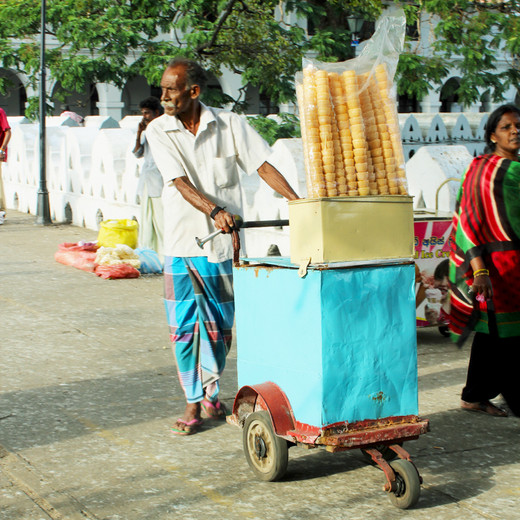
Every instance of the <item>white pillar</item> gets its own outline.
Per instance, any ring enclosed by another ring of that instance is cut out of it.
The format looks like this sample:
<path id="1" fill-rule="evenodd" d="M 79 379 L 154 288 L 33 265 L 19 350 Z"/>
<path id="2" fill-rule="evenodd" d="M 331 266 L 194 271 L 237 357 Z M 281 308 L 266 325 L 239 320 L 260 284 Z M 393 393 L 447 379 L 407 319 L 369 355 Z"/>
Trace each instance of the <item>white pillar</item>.
<path id="1" fill-rule="evenodd" d="M 113 85 L 106 83 L 100 83 L 96 85 L 98 93 L 99 99 L 96 105 L 99 110 L 99 116 L 109 116 L 118 121 L 122 120 L 123 114 L 124 102 L 121 101 L 122 95 L 122 90 Z"/>
<path id="2" fill-rule="evenodd" d="M 439 94 L 433 88 L 423 99 L 420 103 L 422 113 L 438 113 L 442 104 L 439 98 Z"/>

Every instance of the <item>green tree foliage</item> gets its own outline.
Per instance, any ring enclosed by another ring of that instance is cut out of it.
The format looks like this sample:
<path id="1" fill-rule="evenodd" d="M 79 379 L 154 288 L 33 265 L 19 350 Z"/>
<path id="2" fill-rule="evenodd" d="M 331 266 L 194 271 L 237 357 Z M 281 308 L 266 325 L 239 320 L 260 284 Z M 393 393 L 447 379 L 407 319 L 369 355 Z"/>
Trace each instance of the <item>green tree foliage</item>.
<path id="1" fill-rule="evenodd" d="M 269 144 L 272 145 L 279 139 L 284 138 L 297 137 L 301 137 L 301 133 L 299 120 L 294 114 L 282 113 L 278 115 L 278 120 L 262 116 L 248 116 L 248 121 Z"/>
<path id="2" fill-rule="evenodd" d="M 469 105 L 480 101 L 483 92 L 488 91 L 495 102 L 501 102 L 505 93 L 511 86 L 518 87 L 520 76 L 518 57 L 520 50 L 520 3 L 516 0 L 499 1 L 495 0 L 422 0 L 408 5 L 406 10 L 409 23 L 422 16 L 425 26 L 432 27 L 433 33 L 428 39 L 427 57 L 421 56 L 425 49 L 415 48 L 412 44 L 408 45 L 406 53 L 401 56 L 398 68 L 398 93 L 404 93 L 421 99 L 429 88 L 450 76 L 459 77 L 459 86 L 451 93 L 456 95 L 462 105 Z M 505 70 L 497 67 L 498 59 L 505 60 Z"/>
<path id="3" fill-rule="evenodd" d="M 52 77 L 66 92 L 81 91 L 84 85 L 102 82 L 109 82 L 121 87 L 132 77 L 143 74 L 151 85 L 158 85 L 166 62 L 175 56 L 182 55 L 197 59 L 210 71 L 218 76 L 224 67 L 240 73 L 244 83 L 256 86 L 276 103 L 292 100 L 294 94 L 292 80 L 301 63 L 302 54 L 307 47 L 304 30 L 296 25 L 280 24 L 273 16 L 279 2 L 272 0 L 137 0 L 47 0 L 47 44 L 46 61 Z M 25 73 L 33 87 L 37 85 L 40 59 L 40 0 L 0 0 L 0 64 L 5 68 Z M 7 86 L 5 78 L 0 86 L 4 92 Z M 242 100 L 236 99 L 238 109 Z"/>
<path id="4" fill-rule="evenodd" d="M 382 2 L 374 0 L 193 0 L 47 0 L 47 46 L 46 61 L 52 79 L 57 81 L 65 93 L 83 90 L 85 85 L 108 82 L 121 87 L 131 78 L 141 74 L 153 85 L 158 85 L 165 64 L 170 58 L 180 55 L 195 58 L 217 77 L 225 67 L 242 75 L 243 84 L 256 86 L 276 104 L 295 100 L 293 76 L 301 67 L 301 59 L 307 52 L 324 61 L 342 61 L 352 56 L 351 38 L 347 19 L 354 14 L 373 21 L 381 14 Z M 400 60 L 397 73 L 398 92 L 421 99 L 433 87 L 454 74 L 461 78 L 457 92 L 460 102 L 467 104 L 477 101 L 484 90 L 488 90 L 497 101 L 510 86 L 519 84 L 518 60 L 511 58 L 505 71 L 497 70 L 497 54 L 504 50 L 516 58 L 520 49 L 519 0 L 498 3 L 493 0 L 420 0 L 404 3 L 409 24 L 422 17 L 436 23 L 428 48 L 418 49 L 414 42 L 410 42 Z M 0 65 L 4 68 L 23 73 L 36 89 L 39 79 L 40 0 L 0 0 Z M 309 21 L 312 30 L 309 35 L 298 23 L 288 23 L 288 13 L 295 13 Z M 243 88 L 241 98 L 232 100 L 235 111 L 243 110 L 245 99 Z M 209 96 L 214 104 L 231 102 L 212 91 Z M 0 76 L 0 92 L 9 88 L 7 79 Z"/>

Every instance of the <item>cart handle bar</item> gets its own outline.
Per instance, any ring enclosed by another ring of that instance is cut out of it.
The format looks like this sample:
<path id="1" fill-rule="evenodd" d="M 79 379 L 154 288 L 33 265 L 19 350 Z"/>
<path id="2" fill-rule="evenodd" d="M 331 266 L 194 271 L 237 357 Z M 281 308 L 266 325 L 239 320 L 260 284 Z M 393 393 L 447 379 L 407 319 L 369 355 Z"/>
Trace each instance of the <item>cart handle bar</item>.
<path id="1" fill-rule="evenodd" d="M 253 221 L 243 221 L 242 217 L 238 215 L 233 215 L 237 229 L 246 228 L 274 227 L 281 227 L 289 225 L 289 220 L 275 220 Z M 195 236 L 196 244 L 202 249 L 205 243 L 211 240 L 215 237 L 223 232 L 223 230 L 216 230 L 205 237 L 201 239 Z"/>

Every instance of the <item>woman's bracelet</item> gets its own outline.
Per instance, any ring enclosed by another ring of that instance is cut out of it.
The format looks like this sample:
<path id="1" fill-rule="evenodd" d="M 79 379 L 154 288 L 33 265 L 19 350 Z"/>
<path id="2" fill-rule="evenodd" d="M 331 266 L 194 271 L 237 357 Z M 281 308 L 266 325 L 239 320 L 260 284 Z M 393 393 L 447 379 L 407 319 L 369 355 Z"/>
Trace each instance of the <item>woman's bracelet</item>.
<path id="1" fill-rule="evenodd" d="M 480 269 L 479 269 L 473 272 L 473 277 L 481 276 L 485 276 L 483 275 L 489 276 L 489 270 L 484 268 Z"/>

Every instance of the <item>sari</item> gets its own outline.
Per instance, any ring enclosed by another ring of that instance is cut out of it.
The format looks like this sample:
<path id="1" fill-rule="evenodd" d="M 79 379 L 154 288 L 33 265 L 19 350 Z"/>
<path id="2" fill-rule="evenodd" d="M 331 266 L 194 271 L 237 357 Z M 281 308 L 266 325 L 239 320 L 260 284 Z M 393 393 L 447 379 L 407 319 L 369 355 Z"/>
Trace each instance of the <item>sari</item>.
<path id="1" fill-rule="evenodd" d="M 454 340 L 461 346 L 472 330 L 505 338 L 520 335 L 520 163 L 493 154 L 476 157 L 464 175 L 457 198 L 451 238 L 450 268 L 449 272 L 451 299 L 450 329 Z M 493 290 L 493 299 L 488 301 L 478 301 L 472 292 L 473 274 L 470 263 L 476 256 L 481 256 L 488 270 Z"/>

